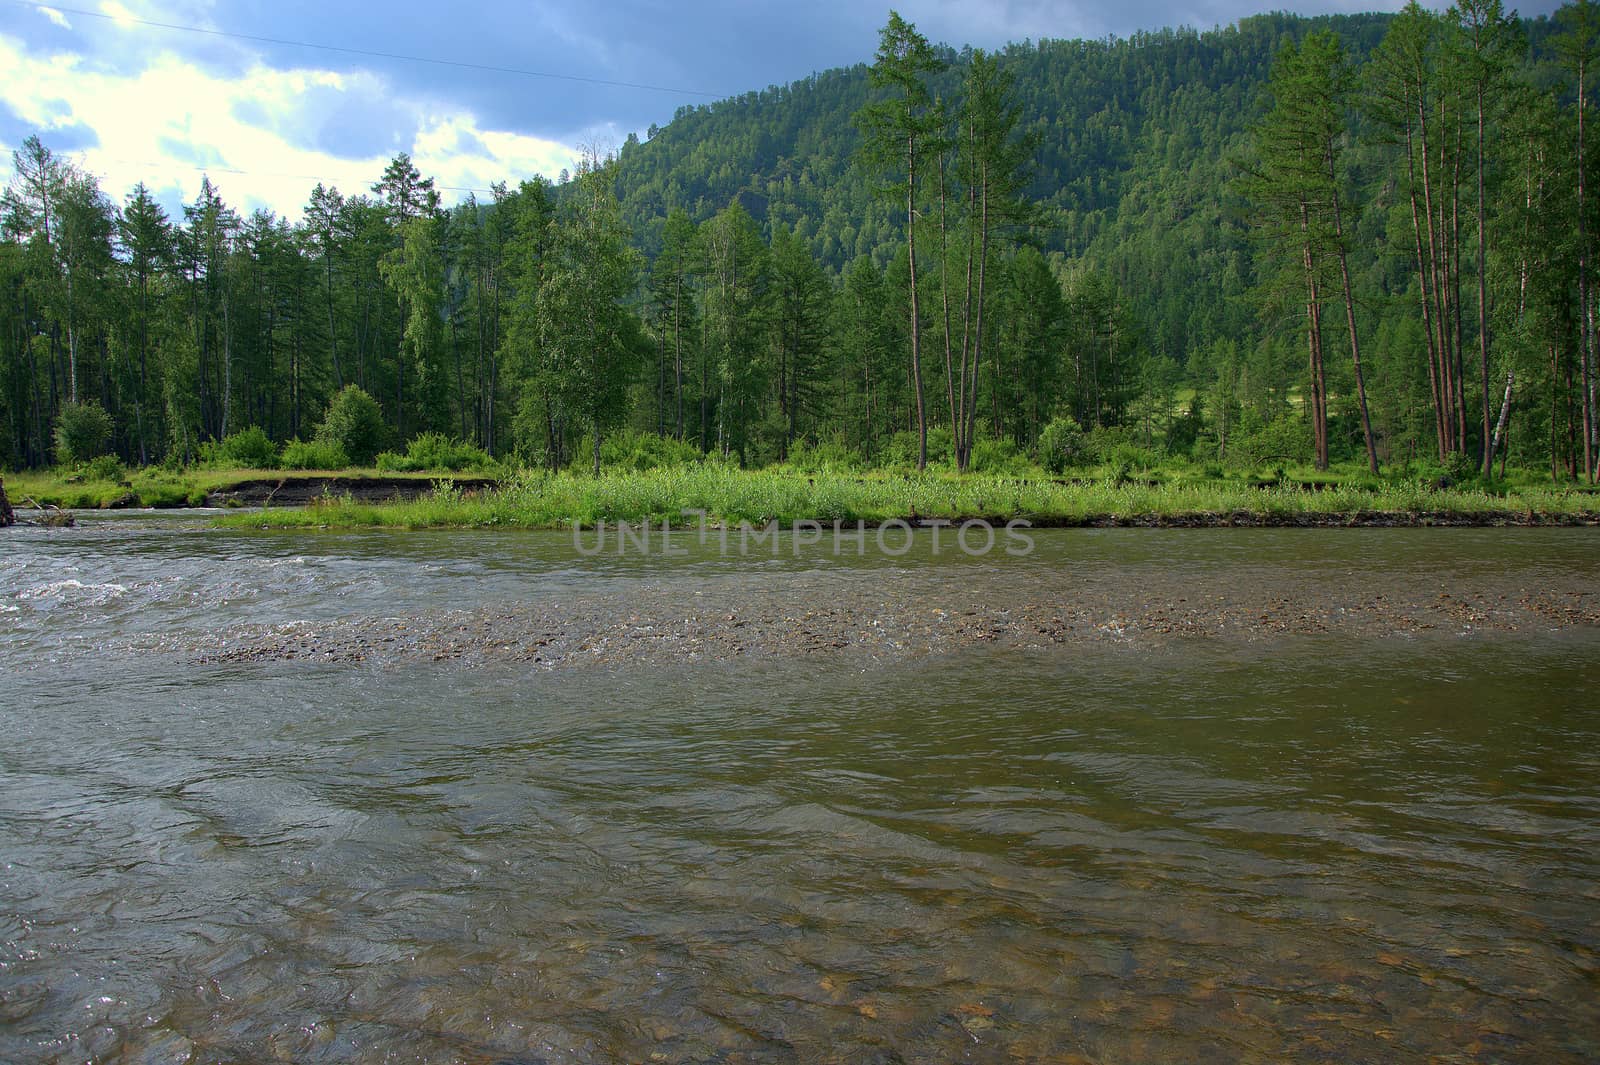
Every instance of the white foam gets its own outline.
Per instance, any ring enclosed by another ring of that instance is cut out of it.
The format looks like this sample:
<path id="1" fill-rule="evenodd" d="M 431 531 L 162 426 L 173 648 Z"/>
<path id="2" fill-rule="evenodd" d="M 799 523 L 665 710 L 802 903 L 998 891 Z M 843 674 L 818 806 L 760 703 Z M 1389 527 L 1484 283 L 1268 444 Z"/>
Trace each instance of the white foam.
<path id="1" fill-rule="evenodd" d="M 123 595 L 127 590 L 125 586 L 113 583 L 95 583 L 87 584 L 71 578 L 38 585 L 21 591 L 16 598 L 25 601 L 39 601 L 82 602 L 90 605 L 107 602 Z"/>

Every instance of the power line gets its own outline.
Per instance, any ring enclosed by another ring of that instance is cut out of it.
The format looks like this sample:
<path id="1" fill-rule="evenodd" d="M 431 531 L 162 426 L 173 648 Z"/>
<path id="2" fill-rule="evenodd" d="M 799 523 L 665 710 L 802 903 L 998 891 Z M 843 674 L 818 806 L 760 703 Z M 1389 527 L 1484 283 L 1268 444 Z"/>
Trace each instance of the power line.
<path id="1" fill-rule="evenodd" d="M 682 88 L 620 81 L 454 60 L 337 46 L 156 21 L 128 15 L 106 13 L 23 0 L 11 0 L 15 5 L 34 9 L 47 8 L 65 14 L 175 31 L 268 44 L 317 50 L 366 57 L 436 65 L 456 68 L 566 81 L 601 86 L 642 90 L 711 98 L 728 95 Z"/>

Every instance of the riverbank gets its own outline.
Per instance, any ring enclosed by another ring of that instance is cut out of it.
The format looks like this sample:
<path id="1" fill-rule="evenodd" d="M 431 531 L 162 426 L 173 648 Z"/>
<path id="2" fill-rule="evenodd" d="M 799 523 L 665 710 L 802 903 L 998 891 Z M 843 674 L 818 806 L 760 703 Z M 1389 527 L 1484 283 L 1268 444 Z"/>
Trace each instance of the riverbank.
<path id="1" fill-rule="evenodd" d="M 279 470 L 190 468 L 176 471 L 155 467 L 130 471 L 114 479 L 94 477 L 90 472 L 38 471 L 10 474 L 6 477 L 13 505 L 87 510 L 100 509 L 305 506 L 324 498 L 371 504 L 420 498 L 447 482 L 464 491 L 481 491 L 499 484 L 492 478 L 441 473 L 403 473 L 366 469 L 283 471 Z"/>
<path id="2" fill-rule="evenodd" d="M 1403 481 L 1306 484 L 1290 480 L 1273 483 L 1210 478 L 1152 481 L 1113 476 L 1079 480 L 926 473 L 809 473 L 780 469 L 749 471 L 709 466 L 634 472 L 607 472 L 601 476 L 526 474 L 500 488 L 472 491 L 453 483 L 409 501 L 377 505 L 328 496 L 300 510 L 275 508 L 217 519 L 228 527 L 298 528 L 591 528 L 602 522 L 696 525 L 702 511 L 708 523 L 725 527 L 808 522 L 878 525 L 890 522 L 1026 521 L 1037 527 L 1224 526 L 1586 525 L 1600 523 L 1600 496 L 1575 486 L 1444 487 Z"/>

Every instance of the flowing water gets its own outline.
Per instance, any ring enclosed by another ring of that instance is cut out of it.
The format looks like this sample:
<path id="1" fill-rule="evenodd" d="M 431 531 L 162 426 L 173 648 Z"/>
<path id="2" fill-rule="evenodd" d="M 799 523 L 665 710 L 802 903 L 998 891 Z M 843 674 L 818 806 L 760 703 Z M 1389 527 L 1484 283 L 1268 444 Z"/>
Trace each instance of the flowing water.
<path id="1" fill-rule="evenodd" d="M 1038 532 L 1032 556 L 848 555 L 582 557 L 561 534 L 249 533 L 212 531 L 192 520 L 135 518 L 69 530 L 13 529 L 0 538 L 0 1061 L 388 1062 L 1593 1061 L 1600 1057 L 1600 628 L 1562 616 L 1473 610 L 1405 631 L 1343 621 L 1342 588 L 1424 602 L 1473 586 L 1501 604 L 1539 590 L 1581 599 L 1600 589 L 1600 538 L 1585 530 Z M 440 632 L 527 610 L 652 611 L 711 601 L 718 617 L 792 599 L 898 616 L 895 634 L 822 652 L 757 638 L 733 653 L 608 654 L 552 661 L 485 653 L 434 661 Z M 1156 637 L 1118 622 L 1117 596 L 1222 600 L 1233 587 L 1306 611 L 1307 586 L 1336 604 L 1316 626 Z M 903 620 L 1031 590 L 1069 610 L 1074 586 L 1095 604 L 1081 640 L 939 640 Z M 218 661 L 217 650 L 308 627 L 317 634 L 298 656 Z M 372 654 L 321 661 L 316 640 L 354 631 Z"/>

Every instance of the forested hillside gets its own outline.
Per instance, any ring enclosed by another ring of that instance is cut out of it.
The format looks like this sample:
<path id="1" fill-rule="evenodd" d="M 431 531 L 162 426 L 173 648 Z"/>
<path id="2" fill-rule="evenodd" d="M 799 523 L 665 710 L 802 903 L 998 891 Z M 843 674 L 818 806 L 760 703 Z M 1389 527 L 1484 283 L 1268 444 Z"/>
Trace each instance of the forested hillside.
<path id="1" fill-rule="evenodd" d="M 1314 28 L 1332 28 L 1362 57 L 1382 38 L 1388 15 L 1303 18 L 1274 13 L 1211 32 L 1171 30 L 1103 41 L 1044 41 L 1005 48 L 1000 58 L 1013 73 L 1022 129 L 1038 135 L 1037 162 L 1028 191 L 1043 211 L 1029 239 L 1105 275 L 1131 296 L 1157 350 L 1181 361 L 1191 348 L 1258 333 L 1254 311 L 1242 298 L 1250 279 L 1248 237 L 1238 196 L 1227 196 L 1228 159 L 1243 150 L 1278 48 Z M 631 140 L 621 149 L 620 190 L 624 211 L 650 255 L 659 248 L 661 226 L 669 209 L 680 206 L 701 221 L 736 199 L 759 220 L 783 222 L 806 240 L 813 254 L 836 273 L 863 254 L 886 266 L 905 231 L 893 206 L 872 194 L 873 179 L 852 164 L 860 139 L 850 117 L 870 99 L 866 64 L 701 107 L 684 109 L 645 142 Z M 967 53 L 945 52 L 948 68 L 932 80 L 936 95 L 956 99 Z"/>
<path id="2" fill-rule="evenodd" d="M 1249 18 L 1230 28 L 1012 45 L 997 54 L 935 49 L 893 16 L 875 62 L 693 109 L 556 185 L 537 179 L 497 188 L 493 201 L 442 208 L 429 180 L 402 155 L 367 189 L 311 189 L 302 219 L 236 213 L 211 183 L 173 219 L 140 187 L 119 203 L 37 137 L 17 152 L 0 245 L 0 464 L 80 461 L 108 449 L 130 464 L 227 459 L 225 441 L 254 428 L 251 456 L 309 464 L 363 460 L 424 433 L 460 438 L 496 456 L 552 465 L 599 458 L 600 440 L 629 428 L 747 465 L 804 460 L 844 464 L 922 461 L 996 467 L 1031 456 L 1052 466 L 1121 447 L 1210 463 L 1425 459 L 1468 469 L 1498 457 L 1573 475 L 1593 466 L 1592 184 L 1580 120 L 1592 89 L 1597 24 L 1589 4 L 1570 5 L 1553 23 L 1512 24 L 1495 4 L 1472 0 L 1444 15 Z M 309 447 L 329 423 L 372 408 L 362 455 Z"/>

